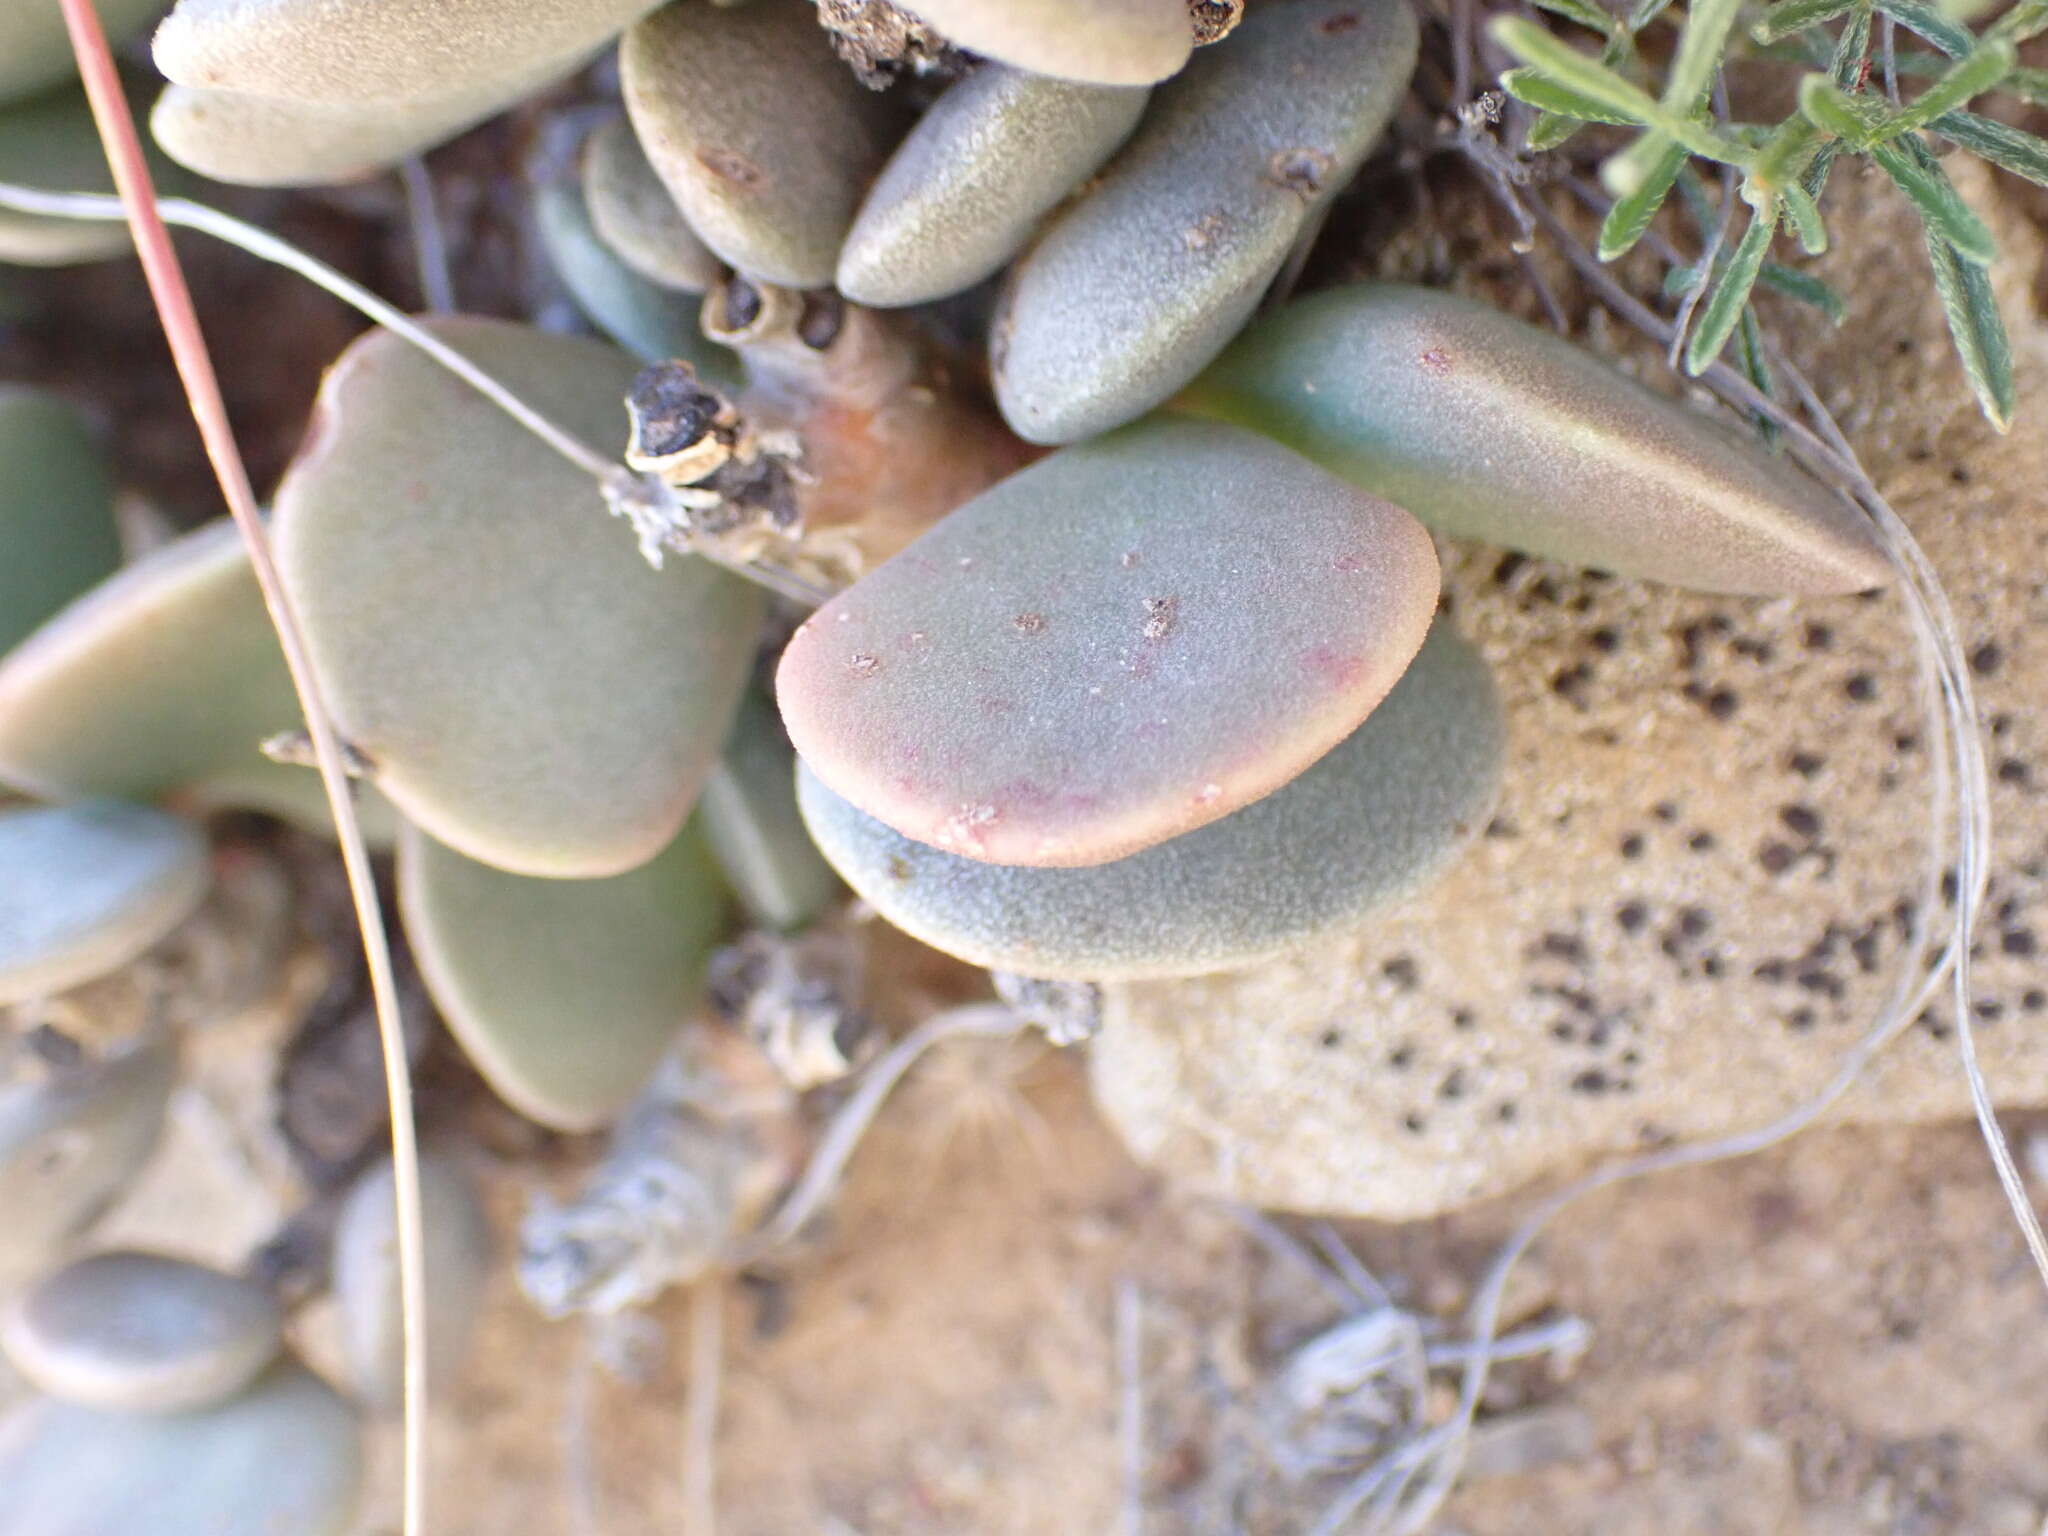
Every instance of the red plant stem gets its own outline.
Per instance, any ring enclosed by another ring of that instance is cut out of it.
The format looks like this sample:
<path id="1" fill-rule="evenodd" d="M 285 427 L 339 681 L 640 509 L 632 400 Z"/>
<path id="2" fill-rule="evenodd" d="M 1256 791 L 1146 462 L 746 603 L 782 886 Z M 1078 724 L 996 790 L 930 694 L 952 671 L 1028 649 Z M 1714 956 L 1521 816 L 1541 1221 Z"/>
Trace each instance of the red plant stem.
<path id="1" fill-rule="evenodd" d="M 379 1023 L 389 1101 L 405 1338 L 405 1460 L 404 1531 L 413 1536 L 424 1526 L 424 1300 L 416 1135 L 396 987 L 379 896 L 358 822 L 342 747 L 272 554 L 245 463 L 239 453 L 216 374 L 178 257 L 162 220 L 127 97 L 92 0 L 59 0 L 74 54 L 159 318 L 209 459 L 243 540 L 299 699 L 330 806 L 360 926 Z"/>

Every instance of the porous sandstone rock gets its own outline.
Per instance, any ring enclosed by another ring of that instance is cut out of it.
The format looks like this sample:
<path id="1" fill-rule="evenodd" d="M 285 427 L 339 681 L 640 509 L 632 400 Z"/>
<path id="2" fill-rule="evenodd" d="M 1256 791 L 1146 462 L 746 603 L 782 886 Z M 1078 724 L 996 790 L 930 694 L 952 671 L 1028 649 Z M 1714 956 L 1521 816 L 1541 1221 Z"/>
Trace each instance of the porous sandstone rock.
<path id="1" fill-rule="evenodd" d="M 1496 668 L 1511 731 L 1504 797 L 1488 833 L 1438 884 L 1344 939 L 1234 975 L 1113 987 L 1091 1066 L 1097 1102 L 1139 1157 L 1187 1184 L 1263 1205 L 1417 1219 L 1673 1138 L 1693 1140 L 1762 1124 L 1819 1090 L 1889 994 L 1925 869 L 1929 750 L 1899 597 L 1769 601 L 1692 595 L 1459 544 L 1445 551 L 1453 618 Z M 1973 407 L 1916 255 L 1902 278 L 1897 237 L 1908 210 L 1883 183 L 1839 179 L 1830 203 L 1835 255 L 1819 266 L 1851 307 L 1839 331 L 1803 324 L 1782 305 L 1771 317 L 1948 585 L 1981 714 L 1998 831 L 1971 992 L 1984 1067 L 2001 1104 L 2048 1103 L 2048 725 L 2038 703 L 2048 692 L 2048 526 L 2037 494 L 2048 473 L 2038 427 L 1996 437 Z M 1926 1121 L 1968 1112 L 1946 997 L 1884 1055 L 1840 1112 L 1859 1121 Z M 2043 409 L 2048 345 L 2027 287 L 2041 265 L 2041 241 L 1987 178 L 1959 165 L 1963 193 L 1993 221 L 2004 257 L 1995 275 L 2018 355 L 2021 400 Z"/>

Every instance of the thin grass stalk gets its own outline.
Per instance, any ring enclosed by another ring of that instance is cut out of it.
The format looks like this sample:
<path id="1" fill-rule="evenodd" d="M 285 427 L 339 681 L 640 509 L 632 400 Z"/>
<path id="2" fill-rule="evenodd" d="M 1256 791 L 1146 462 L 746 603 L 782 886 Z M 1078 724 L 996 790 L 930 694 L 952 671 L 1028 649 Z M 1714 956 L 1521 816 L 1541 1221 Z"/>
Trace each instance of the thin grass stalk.
<path id="1" fill-rule="evenodd" d="M 303 711 L 335 826 L 364 947 L 383 1054 L 394 1170 L 404 1358 L 403 1387 L 404 1447 L 402 1529 L 406 1536 L 423 1536 L 425 1529 L 424 1451 L 427 1398 L 423 1229 L 412 1093 L 390 947 L 370 859 L 359 825 L 343 751 L 293 609 L 274 562 L 251 482 L 234 437 L 216 372 L 168 229 L 156 212 L 155 195 L 125 93 L 92 0 L 60 0 L 70 41 L 154 303 L 207 453 L 242 538 Z"/>

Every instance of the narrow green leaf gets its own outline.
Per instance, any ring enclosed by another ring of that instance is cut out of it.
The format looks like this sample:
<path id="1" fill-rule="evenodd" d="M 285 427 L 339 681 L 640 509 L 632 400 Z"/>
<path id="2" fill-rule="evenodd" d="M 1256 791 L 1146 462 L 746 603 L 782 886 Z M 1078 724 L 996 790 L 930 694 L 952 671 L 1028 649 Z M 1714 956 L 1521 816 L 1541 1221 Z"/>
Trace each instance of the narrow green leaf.
<path id="1" fill-rule="evenodd" d="M 2009 429 L 2016 401 L 2009 340 L 1984 268 L 1963 258 L 1930 228 L 1926 232 L 1926 241 L 1935 283 L 1955 349 L 1985 416 L 2001 434 Z"/>
<path id="2" fill-rule="evenodd" d="M 1721 222 L 1719 210 L 1707 194 L 1703 180 L 1690 165 L 1681 169 L 1676 185 L 1682 202 L 1702 243 L 1710 243 Z"/>
<path id="3" fill-rule="evenodd" d="M 1801 113 L 1817 128 L 1855 148 L 1867 148 L 1876 125 L 1871 112 L 1824 75 L 1808 74 L 1799 81 L 1798 100 Z"/>
<path id="4" fill-rule="evenodd" d="M 1631 34 L 1639 32 L 1668 8 L 1672 0 L 1636 0 L 1625 22 L 1626 29 Z"/>
<path id="5" fill-rule="evenodd" d="M 2016 65 L 2015 45 L 2003 38 L 1987 38 L 1904 108 L 1886 118 L 1878 130 L 1885 139 L 1919 129 L 1945 113 L 1964 107 L 1968 102 L 1997 84 Z"/>
<path id="6" fill-rule="evenodd" d="M 1763 348 L 1760 328 L 1752 309 L 1745 308 L 1741 315 L 1736 337 L 1736 360 L 1741 371 L 1766 398 L 1775 398 L 1774 383 Z M 1752 419 L 1766 442 L 1775 446 L 1780 436 L 1780 431 L 1775 421 L 1761 411 L 1752 412 Z"/>
<path id="7" fill-rule="evenodd" d="M 1872 6 L 1869 0 L 1864 0 L 1855 7 L 1837 40 L 1830 71 L 1837 84 L 1847 88 L 1853 86 L 1861 75 L 1862 63 L 1868 52 L 1872 27 Z"/>
<path id="8" fill-rule="evenodd" d="M 1844 302 L 1830 285 L 1806 272 L 1767 260 L 1759 270 L 1759 284 L 1819 309 L 1834 325 L 1842 324 L 1846 313 Z"/>
<path id="9" fill-rule="evenodd" d="M 1933 6 L 1918 0 L 1876 0 L 1877 8 L 1896 22 L 1923 37 L 1952 58 L 1962 58 L 1975 46 L 1976 40 L 1967 28 L 1949 19 Z"/>
<path id="10" fill-rule="evenodd" d="M 1499 84 L 1515 99 L 1552 114 L 1581 121 L 1627 126 L 1633 125 L 1634 120 L 1619 114 L 1604 104 L 1557 83 L 1533 69 L 1525 67 L 1510 70 L 1502 74 Z"/>
<path id="11" fill-rule="evenodd" d="M 1532 122 L 1525 141 L 1527 150 L 1538 153 L 1558 148 L 1578 134 L 1585 125 L 1583 121 L 1553 113 L 1541 112 Z"/>
<path id="12" fill-rule="evenodd" d="M 1617 24 L 1616 18 L 1589 0 L 1533 0 L 1536 6 L 1605 35 L 1613 31 Z"/>
<path id="13" fill-rule="evenodd" d="M 2000 91 L 2023 102 L 2034 105 L 2048 105 L 2048 69 L 2021 67 L 2011 71 L 2000 84 Z"/>
<path id="14" fill-rule="evenodd" d="M 1983 266 L 1993 260 L 1996 250 L 1989 230 L 1965 205 L 1951 183 L 1917 135 L 1871 146 L 1870 154 L 1915 205 L 1930 231 L 1948 243 L 1960 258 Z"/>
<path id="15" fill-rule="evenodd" d="M 1493 37 L 1517 59 L 1555 83 L 1605 107 L 1630 122 L 1659 129 L 1703 157 L 1738 165 L 1747 163 L 1750 152 L 1706 125 L 1668 109 L 1609 67 L 1562 43 L 1543 27 L 1525 18 L 1508 16 L 1496 19 L 1490 28 Z"/>
<path id="16" fill-rule="evenodd" d="M 1661 282 L 1661 291 L 1666 298 L 1679 298 L 1691 289 L 1698 280 L 1699 268 L 1696 263 L 1667 269 Z"/>
<path id="17" fill-rule="evenodd" d="M 1850 10 L 1858 0 L 1783 0 L 1780 4 L 1773 6 L 1751 30 L 1752 37 L 1760 44 L 1769 44 L 1827 21 Z"/>
<path id="18" fill-rule="evenodd" d="M 1727 266 L 1709 296 L 1689 340 L 1685 355 L 1686 372 L 1696 376 L 1718 358 L 1745 310 L 1777 222 L 1775 201 L 1753 211 L 1751 219 Z"/>
<path id="19" fill-rule="evenodd" d="M 1795 114 L 1773 131 L 1758 153 L 1752 178 L 1773 193 L 1777 193 L 1794 180 L 1810 161 L 1821 137 L 1811 123 L 1801 115 Z"/>
<path id="20" fill-rule="evenodd" d="M 1663 100 L 1668 107 L 1682 113 L 1694 112 L 1706 101 L 1742 0 L 1693 0 L 1667 79 Z"/>
<path id="21" fill-rule="evenodd" d="M 1804 251 L 1810 255 L 1822 255 L 1828 248 L 1829 240 L 1818 206 L 1800 183 L 1792 182 L 1780 188 L 1787 218 Z"/>
<path id="22" fill-rule="evenodd" d="M 1601 262 L 1613 261 L 1631 249 L 1640 239 L 1664 201 L 1687 157 L 1684 147 L 1667 141 L 1665 152 L 1642 183 L 1633 191 L 1617 199 L 1608 212 L 1600 230 L 1597 253 Z"/>
<path id="23" fill-rule="evenodd" d="M 1958 145 L 1994 165 L 2048 187 L 2048 141 L 1995 120 L 1967 112 L 1951 112 L 1935 120 L 1930 127 Z"/>
<path id="24" fill-rule="evenodd" d="M 2010 39 L 2016 43 L 2023 42 L 2048 29 L 2048 0 L 2022 0 L 1988 29 L 1990 34 Z"/>

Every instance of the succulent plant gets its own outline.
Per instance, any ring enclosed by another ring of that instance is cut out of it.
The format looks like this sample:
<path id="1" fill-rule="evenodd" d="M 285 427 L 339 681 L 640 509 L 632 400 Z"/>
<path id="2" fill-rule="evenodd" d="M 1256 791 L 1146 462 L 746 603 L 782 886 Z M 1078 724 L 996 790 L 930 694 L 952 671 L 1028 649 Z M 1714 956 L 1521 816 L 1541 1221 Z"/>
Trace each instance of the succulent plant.
<path id="1" fill-rule="evenodd" d="M 0 1424 L 0 1476 L 10 1495 L 0 1506 L 0 1532 L 7 1536 L 337 1536 L 351 1526 L 360 1494 L 363 1470 L 360 1429 L 353 1408 L 319 1378 L 293 1360 L 279 1361 L 242 1394 L 209 1406 L 173 1413 L 124 1413 L 44 1397 L 17 1407 Z"/>
<path id="2" fill-rule="evenodd" d="M 93 430 L 78 410 L 56 397 L 26 388 L 0 386 L 0 459 L 10 470 L 0 489 L 0 537 L 10 557 L 0 569 L 0 656 L 73 599 L 118 567 L 121 553 L 113 515 L 113 479 Z"/>
<path id="3" fill-rule="evenodd" d="M 177 1069 L 176 1045 L 159 1035 L 129 1043 L 104 1059 L 55 1064 L 40 1072 L 14 1071 L 0 1087 L 0 1197 L 10 1217 L 0 1232 L 0 1274 L 15 1275 L 41 1267 L 68 1240 L 89 1226 L 130 1185 L 158 1139 Z"/>
<path id="4" fill-rule="evenodd" d="M 412 829 L 400 846 L 400 901 L 424 976 L 452 1030 L 499 1095 L 540 1122 L 567 1130 L 589 1129 L 614 1119 L 646 1082 L 701 995 L 705 965 L 722 926 L 727 901 L 715 867 L 696 829 L 687 827 L 659 856 L 627 872 L 602 879 L 536 880 L 466 858 Z"/>
<path id="5" fill-rule="evenodd" d="M 90 1408 L 126 1413 L 177 1413 L 225 1402 L 249 1386 L 279 1352 L 283 1319 L 272 1293 L 252 1281 L 185 1260 L 152 1253 L 122 1250 L 95 1254 L 47 1273 L 15 1302 L 0 1333 L 9 1360 L 30 1382 L 53 1397 Z"/>
<path id="6" fill-rule="evenodd" d="M 1406 98 L 1420 37 L 1405 0 L 1260 0 L 1213 46 L 1186 0 L 908 0 L 903 69 L 848 70 L 809 1 L 181 0 L 156 37 L 158 144 L 194 169 L 258 186 L 367 176 L 569 76 L 617 40 L 617 104 L 602 75 L 533 109 L 527 225 L 599 341 L 510 320 L 446 314 L 358 339 L 334 362 L 270 516 L 278 566 L 376 843 L 390 847 L 411 964 L 459 1046 L 500 1100 L 556 1131 L 620 1130 L 587 1191 L 528 1220 L 521 1283 L 546 1312 L 617 1310 L 737 1257 L 791 1178 L 805 1093 L 862 1071 L 856 923 L 827 921 L 845 894 L 932 948 L 998 973 L 999 1011 L 1068 1044 L 1097 1027 L 1100 982 L 1245 967 L 1358 925 L 1434 876 L 1487 821 L 1510 733 L 1486 661 L 1443 612 L 1436 537 L 1480 539 L 1629 577 L 1739 594 L 1821 597 L 1883 585 L 1891 567 L 1863 518 L 1779 456 L 1551 335 L 1454 294 L 1379 282 L 1275 293 Z M 49 804 L 0 807 L 0 1005 L 35 1003 L 134 961 L 190 917 L 212 879 L 202 814 L 245 807 L 325 828 L 325 799 L 299 748 L 300 709 L 243 543 L 219 522 L 120 566 L 105 464 L 70 406 L 0 389 L 0 688 L 0 784 Z M 47 1397 L 0 1434 L 0 1533 L 328 1531 L 347 1521 L 360 1473 L 354 1410 L 278 1348 L 276 1303 L 244 1281 L 162 1257 L 118 1252 L 47 1273 L 10 1322 L 6 1347 Z M 136 1172 L 162 1121 L 177 1045 L 154 1033 L 87 1060 L 16 1041 L 0 1103 L 0 1262 L 44 1268 Z M 355 1397 L 381 1411 L 400 1399 L 394 1172 L 363 1172 L 341 1206 L 334 1270 Z M 0 181 L 103 187 L 105 170 L 81 100 L 27 48 L 0 73 Z M 488 1222 L 456 1162 L 422 1163 L 436 1376 L 452 1372 L 491 1262 Z M 0 215 L 0 259 L 62 261 L 121 248 L 96 227 Z M 421 348 L 424 336 L 517 397 L 523 421 Z M 727 1028 L 701 1021 L 710 971 Z"/>
<path id="7" fill-rule="evenodd" d="M 1505 730 L 1487 668 L 1470 647 L 1440 623 L 1382 704 L 1347 738 L 1284 787 L 1222 818 L 1124 858 L 1086 868 L 1028 868 L 977 861 L 903 836 L 832 792 L 806 767 L 798 792 L 807 823 L 832 864 L 886 919 L 935 947 L 984 966 L 1038 977 L 1100 980 L 1193 974 L 1248 965 L 1357 924 L 1376 907 L 1418 886 L 1482 826 L 1498 785 Z"/>
<path id="8" fill-rule="evenodd" d="M 586 877 L 617 874 L 649 859 L 674 838 L 718 754 L 752 659 L 761 604 L 754 589 L 700 560 L 656 573 L 592 510 L 591 484 L 465 386 L 396 338 L 382 333 L 357 342 L 327 376 L 311 438 L 276 495 L 277 554 L 341 729 L 366 760 L 372 781 L 421 829 L 452 848 L 519 874 Z M 632 361 L 611 347 L 476 319 L 438 322 L 439 334 L 589 438 L 615 436 Z"/>
<path id="9" fill-rule="evenodd" d="M 14 0 L 0 16 L 0 103 L 11 103 L 73 80 L 76 71 L 67 29 L 57 0 Z M 163 0 L 106 0 L 95 7 L 110 41 L 120 43 L 138 35 L 165 10 Z"/>
<path id="10" fill-rule="evenodd" d="M 364 1173 L 348 1192 L 334 1232 L 332 1266 L 334 1294 L 341 1312 L 350 1383 L 355 1398 L 374 1411 L 390 1412 L 402 1399 L 403 1350 L 394 1172 L 391 1160 L 383 1157 Z M 451 1154 L 433 1148 L 424 1152 L 418 1165 L 426 1244 L 426 1270 L 432 1277 L 428 1322 L 430 1381 L 443 1389 L 456 1379 L 473 1335 L 492 1256 L 491 1229 L 473 1180 Z"/>
<path id="11" fill-rule="evenodd" d="M 205 839 L 191 823 L 152 809 L 111 801 L 48 807 L 18 806 L 0 809 L 0 865 L 9 875 L 0 892 L 0 1005 L 53 994 L 110 972 L 153 946 L 195 910 L 206 893 L 210 875 Z"/>
<path id="12" fill-rule="evenodd" d="M 99 797 L 252 806 L 325 827 L 328 813 L 312 774 L 265 758 L 261 743 L 301 725 L 297 701 L 242 544 L 225 518 L 192 532 L 128 565 L 66 607 L 0 660 L 0 783 L 48 799 Z M 396 827 L 374 792 L 364 800 L 366 827 L 387 843 Z"/>
<path id="13" fill-rule="evenodd" d="M 113 182 L 85 96 L 75 84 L 60 84 L 33 96 L 13 100 L 0 90 L 0 180 L 48 192 L 111 193 Z M 92 223 L 0 209 L 0 264 L 63 266 L 123 255 L 133 248 L 126 227 L 116 223 Z M 149 156 L 152 172 L 167 193 L 180 190 L 189 179 L 151 146 Z M 7 70 L 9 57 L 0 43 L 0 72 Z M 27 11 L 36 12 L 43 0 L 28 0 Z"/>

